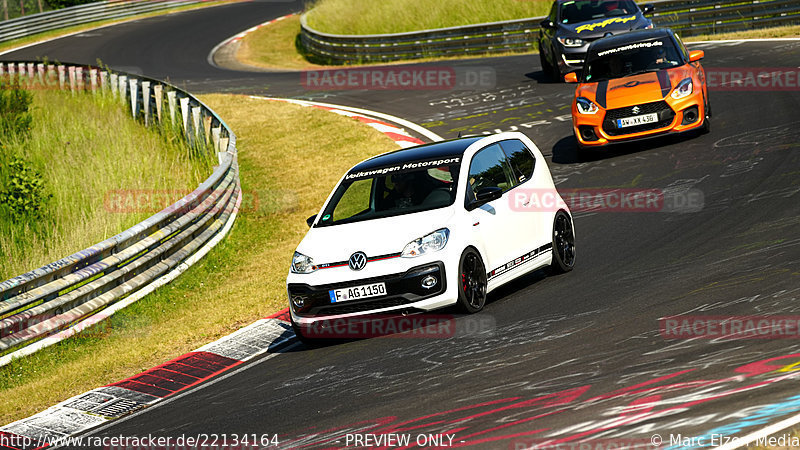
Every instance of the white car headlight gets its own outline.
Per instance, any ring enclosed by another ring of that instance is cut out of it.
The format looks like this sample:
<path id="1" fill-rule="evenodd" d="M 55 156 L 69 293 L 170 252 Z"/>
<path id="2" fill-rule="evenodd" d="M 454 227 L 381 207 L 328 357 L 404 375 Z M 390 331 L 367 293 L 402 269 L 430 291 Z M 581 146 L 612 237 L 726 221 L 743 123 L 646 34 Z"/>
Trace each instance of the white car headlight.
<path id="1" fill-rule="evenodd" d="M 312 258 L 298 252 L 295 252 L 292 259 L 291 268 L 292 273 L 304 274 L 311 273 L 317 270 L 318 268 L 314 263 Z"/>
<path id="2" fill-rule="evenodd" d="M 412 241 L 407 244 L 401 253 L 401 257 L 411 258 L 438 251 L 445 247 L 449 236 L 449 229 L 445 228 L 442 228 L 431 233 L 425 236 Z"/>
<path id="3" fill-rule="evenodd" d="M 576 103 L 579 113 L 584 114 L 595 114 L 599 110 L 598 106 L 588 99 L 581 97 L 576 97 Z"/>
<path id="4" fill-rule="evenodd" d="M 557 38 L 559 42 L 566 47 L 579 47 L 583 46 L 585 42 L 581 39 L 577 38 L 564 38 L 561 37 Z"/>
<path id="5" fill-rule="evenodd" d="M 689 95 L 693 92 L 693 84 L 691 78 L 686 78 L 680 82 L 671 94 L 672 98 L 677 100 L 685 97 Z"/>

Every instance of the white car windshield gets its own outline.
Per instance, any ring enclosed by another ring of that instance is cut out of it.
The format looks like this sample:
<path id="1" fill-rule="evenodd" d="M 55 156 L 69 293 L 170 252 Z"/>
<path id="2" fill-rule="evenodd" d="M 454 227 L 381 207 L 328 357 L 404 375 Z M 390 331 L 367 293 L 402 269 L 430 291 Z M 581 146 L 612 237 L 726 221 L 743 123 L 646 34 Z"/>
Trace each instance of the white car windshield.
<path id="1" fill-rule="evenodd" d="M 347 175 L 345 180 L 339 185 L 322 214 L 317 226 L 327 226 L 388 217 L 440 208 L 452 205 L 454 201 L 460 162 L 421 169 L 395 170 L 380 169 L 364 172 L 352 172 Z"/>

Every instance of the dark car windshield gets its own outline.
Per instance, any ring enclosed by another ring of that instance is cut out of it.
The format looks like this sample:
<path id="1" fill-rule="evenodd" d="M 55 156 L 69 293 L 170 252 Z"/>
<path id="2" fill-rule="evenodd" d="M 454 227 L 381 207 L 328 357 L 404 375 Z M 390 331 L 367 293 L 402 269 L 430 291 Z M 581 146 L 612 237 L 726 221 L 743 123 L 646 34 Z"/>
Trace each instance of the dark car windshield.
<path id="1" fill-rule="evenodd" d="M 684 63 L 680 52 L 671 40 L 663 38 L 656 40 L 623 44 L 618 47 L 596 51 L 592 51 L 588 58 L 584 73 L 584 82 L 596 82 L 679 66 Z"/>
<path id="2" fill-rule="evenodd" d="M 632 0 L 576 0 L 565 2 L 561 4 L 559 20 L 564 24 L 572 24 L 610 17 L 635 14 L 639 9 Z"/>
<path id="3" fill-rule="evenodd" d="M 430 163 L 409 163 L 418 167 L 404 170 L 399 166 L 360 172 L 350 172 L 338 187 L 322 214 L 317 226 L 326 226 L 388 217 L 440 208 L 454 204 L 455 199 L 456 181 L 460 164 L 460 157 L 453 157 Z"/>

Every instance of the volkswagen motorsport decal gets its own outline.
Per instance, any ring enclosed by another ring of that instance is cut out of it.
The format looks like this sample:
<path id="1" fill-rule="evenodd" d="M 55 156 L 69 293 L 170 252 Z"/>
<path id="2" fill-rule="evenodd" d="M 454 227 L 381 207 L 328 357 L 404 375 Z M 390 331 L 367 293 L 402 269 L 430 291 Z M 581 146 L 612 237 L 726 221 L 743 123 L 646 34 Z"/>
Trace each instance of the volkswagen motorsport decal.
<path id="1" fill-rule="evenodd" d="M 346 180 L 353 180 L 357 179 L 370 178 L 376 175 L 384 175 L 390 173 L 398 173 L 426 168 L 433 168 L 445 165 L 459 164 L 461 160 L 461 156 L 453 156 L 453 157 L 424 161 L 408 162 L 398 165 L 370 170 L 351 173 L 348 173 L 345 177 Z"/>

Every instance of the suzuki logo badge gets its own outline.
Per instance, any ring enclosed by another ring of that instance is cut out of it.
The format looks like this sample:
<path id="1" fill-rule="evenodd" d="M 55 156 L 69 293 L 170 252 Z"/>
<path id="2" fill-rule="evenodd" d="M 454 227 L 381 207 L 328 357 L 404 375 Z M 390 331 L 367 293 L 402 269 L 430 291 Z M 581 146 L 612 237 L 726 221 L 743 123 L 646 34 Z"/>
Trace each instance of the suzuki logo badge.
<path id="1" fill-rule="evenodd" d="M 351 255 L 349 259 L 348 264 L 351 269 L 355 271 L 362 270 L 365 266 L 367 262 L 367 258 L 364 252 L 356 252 Z"/>
<path id="2" fill-rule="evenodd" d="M 640 108 L 638 106 L 634 106 L 632 109 L 632 113 L 634 114 L 638 114 L 640 112 Z"/>

